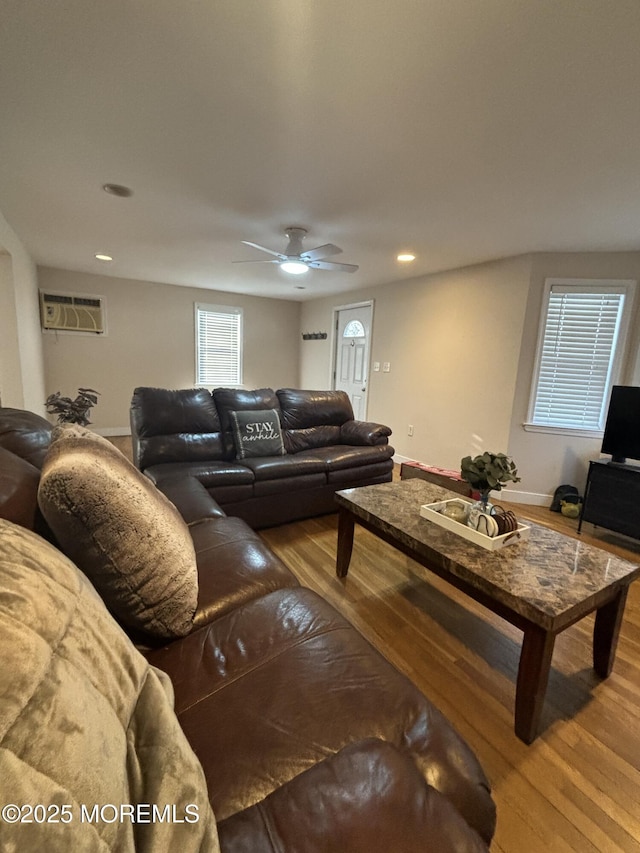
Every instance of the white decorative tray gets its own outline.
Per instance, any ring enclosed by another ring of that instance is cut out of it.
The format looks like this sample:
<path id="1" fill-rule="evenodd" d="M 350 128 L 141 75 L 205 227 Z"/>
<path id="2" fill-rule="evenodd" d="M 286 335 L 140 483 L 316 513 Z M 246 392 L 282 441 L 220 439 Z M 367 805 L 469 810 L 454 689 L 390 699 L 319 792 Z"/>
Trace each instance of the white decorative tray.
<path id="1" fill-rule="evenodd" d="M 517 530 L 493 537 L 488 536 L 450 517 L 442 515 L 441 511 L 447 504 L 456 504 L 466 507 L 471 506 L 471 502 L 455 498 L 428 504 L 422 505 L 420 509 L 420 515 L 426 519 L 488 550 L 498 550 L 508 545 L 523 541 L 528 538 L 530 529 L 528 526 L 519 523 Z"/>

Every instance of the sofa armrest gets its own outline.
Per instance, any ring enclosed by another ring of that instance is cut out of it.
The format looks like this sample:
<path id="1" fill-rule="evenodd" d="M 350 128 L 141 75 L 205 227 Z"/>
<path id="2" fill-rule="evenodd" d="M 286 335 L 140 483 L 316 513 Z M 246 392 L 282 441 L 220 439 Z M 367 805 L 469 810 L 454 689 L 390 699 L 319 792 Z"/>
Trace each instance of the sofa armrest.
<path id="1" fill-rule="evenodd" d="M 376 445 L 388 443 L 388 437 L 392 432 L 390 428 L 384 425 L 371 422 L 366 422 L 354 420 L 343 423 L 340 429 L 341 439 L 341 443 L 351 445 Z"/>
<path id="2" fill-rule="evenodd" d="M 162 480 L 157 487 L 177 508 L 186 523 L 191 524 L 207 518 L 218 518 L 226 515 L 209 493 L 204 485 L 194 477 L 187 475 L 177 475 Z"/>
<path id="3" fill-rule="evenodd" d="M 488 849 L 477 833 L 470 828 L 446 797 L 427 785 L 411 758 L 388 742 L 372 739 L 350 745 L 294 778 L 260 802 L 217 824 L 222 853 L 272 853 L 291 850 L 318 853 L 337 851 L 344 853 L 387 853 L 401 850 L 405 853 L 422 853 L 426 850 L 436 850 L 440 853 L 487 853 Z"/>

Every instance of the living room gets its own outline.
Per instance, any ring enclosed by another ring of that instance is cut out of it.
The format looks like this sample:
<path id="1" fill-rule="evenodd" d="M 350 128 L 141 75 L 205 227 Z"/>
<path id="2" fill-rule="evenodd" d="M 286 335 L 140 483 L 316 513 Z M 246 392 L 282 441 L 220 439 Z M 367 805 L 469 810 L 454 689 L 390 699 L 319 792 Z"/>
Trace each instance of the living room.
<path id="1" fill-rule="evenodd" d="M 638 280 L 640 276 L 640 252 L 614 253 L 537 253 L 508 258 L 404 281 L 298 302 L 262 298 L 39 267 L 38 283 L 40 290 L 98 296 L 105 300 L 108 330 L 105 336 L 42 333 L 47 393 L 59 390 L 67 395 L 86 385 L 100 390 L 100 402 L 93 414 L 95 428 L 106 435 L 127 435 L 131 393 L 137 385 L 173 388 L 191 387 L 194 383 L 195 343 L 194 304 L 206 303 L 242 307 L 244 322 L 244 388 L 280 387 L 331 388 L 335 346 L 335 309 L 341 305 L 374 302 L 370 363 L 390 363 L 390 372 L 369 370 L 367 419 L 391 426 L 397 462 L 410 459 L 448 469 L 458 469 L 461 457 L 489 450 L 509 453 L 517 462 L 522 481 L 505 492 L 511 501 L 548 506 L 558 484 L 574 483 L 583 491 L 589 460 L 599 457 L 601 438 L 525 431 L 545 282 L 548 278 Z M 622 384 L 639 384 L 640 312 L 636 312 L 629 334 L 625 360 L 617 379 Z M 327 339 L 302 340 L 305 331 L 328 331 Z M 499 305 L 499 334 L 486 335 L 495 322 L 495 305 Z M 32 310 L 37 319 L 38 306 L 32 297 Z M 407 436 L 408 424 L 413 424 L 413 436 Z"/>
<path id="2" fill-rule="evenodd" d="M 146 24 L 146 69 L 132 77 L 127 66 L 128 43 L 141 21 L 113 18 L 111 36 L 89 57 L 73 48 L 99 26 L 99 15 L 73 19 L 73 3 L 53 20 L 35 3 L 19 11 L 10 3 L 5 20 L 7 101 L 4 107 L 1 211 L 5 218 L 0 244 L 10 256 L 3 261 L 3 340 L 18 340 L 19 348 L 3 357 L 0 396 L 41 410 L 45 394 L 89 384 L 102 393 L 94 425 L 109 432 L 127 426 L 128 394 L 137 383 L 180 388 L 193 383 L 193 302 L 233 303 L 233 292 L 246 299 L 244 386 L 331 387 L 334 352 L 333 310 L 338 306 L 374 300 L 370 363 L 390 364 L 390 372 L 368 372 L 369 417 L 390 421 L 398 456 L 453 469 L 467 453 L 487 447 L 511 453 L 523 476 L 512 498 L 543 505 L 561 481 L 584 485 L 588 461 L 599 454 L 598 439 L 526 431 L 544 284 L 547 279 L 637 280 L 640 261 L 633 225 L 634 111 L 630 109 L 635 8 L 624 2 L 600 28 L 596 8 L 580 12 L 571 2 L 532 10 L 508 3 L 478 21 L 439 8 L 370 17 L 367 38 L 355 39 L 358 65 L 349 67 L 350 37 L 362 32 L 356 8 L 337 14 L 342 30 L 329 63 L 322 53 L 322 27 L 299 9 L 286 22 L 296 37 L 282 46 L 282 60 L 267 84 L 257 72 L 270 64 L 283 9 L 248 23 L 242 5 L 199 20 L 194 8 L 175 23 L 168 7 Z M 354 275 L 311 269 L 303 290 L 276 267 L 233 261 L 266 259 L 242 240 L 283 249 L 283 229 L 297 218 L 308 228 L 307 246 L 334 240 L 360 268 Z M 98 294 L 106 299 L 108 334 L 98 340 L 40 335 L 36 290 Z M 349 84 L 332 103 L 332 123 L 309 121 L 303 110 L 306 97 L 321 97 L 335 80 L 340 56 Z M 201 109 L 209 66 L 236 79 L 229 103 L 224 84 L 214 97 L 224 120 Z M 617 380 L 631 385 L 638 380 L 638 303 Z M 167 28 L 174 24 L 173 42 L 193 46 L 179 79 L 162 62 Z M 404 55 L 391 76 L 380 65 L 380 55 L 392 62 L 391 31 L 405 39 Z M 192 138 L 189 165 L 178 152 L 173 194 L 165 165 L 184 142 L 186 125 Z M 169 95 L 180 105 L 190 85 L 192 114 L 164 122 Z M 236 154 L 233 133 L 258 116 L 264 123 Z M 108 196 L 101 187 L 110 180 L 132 185 L 132 198 Z M 446 122 L 412 125 L 435 102 Z M 236 68 L 235 47 L 255 51 L 251 62 Z M 119 122 L 102 112 L 99 102 L 118 103 Z M 305 91 L 294 86 L 296 68 L 309 70 Z M 400 264 L 394 257 L 405 248 L 417 254 L 414 263 Z M 168 340 L 181 344 L 168 365 L 162 357 Z M 351 132 L 342 150 L 332 147 L 332 133 Z M 302 341 L 303 332 L 328 332 L 327 340 Z M 284 114 L 290 122 L 285 136 L 274 135 Z M 43 148 L 30 154 L 24 144 L 25 135 Z M 258 91 L 270 108 L 264 115 L 255 103 Z M 94 259 L 101 249 L 114 255 L 112 263 Z M 86 164 L 72 153 L 76 144 L 86 152 Z M 64 49 L 50 51 L 52 31 Z M 455 59 L 468 50 L 467 70 Z M 138 156 L 145 165 L 135 181 Z"/>
<path id="3" fill-rule="evenodd" d="M 101 393 L 90 419 L 97 433 L 128 442 L 130 401 L 134 387 L 189 388 L 195 385 L 195 304 L 241 307 L 244 321 L 243 387 L 331 389 L 335 354 L 335 311 L 342 306 L 373 303 L 367 419 L 391 426 L 396 463 L 409 459 L 456 470 L 462 457 L 486 449 L 510 453 L 522 479 L 504 493 L 510 501 L 547 508 L 556 485 L 569 482 L 583 490 L 589 461 L 600 455 L 601 437 L 526 430 L 545 287 L 549 280 L 639 281 L 635 90 L 640 19 L 635 4 L 624 2 L 614 10 L 574 3 L 490 3 L 476 17 L 462 4 L 430 7 L 431 20 L 406 3 L 407 20 L 376 2 L 375 13 L 358 3 L 348 12 L 333 2 L 324 15 L 307 4 L 268 4 L 269 13 L 236 2 L 216 11 L 226 21 L 213 36 L 214 11 L 177 15 L 164 3 L 156 21 L 148 7 L 106 35 L 108 49 L 91 48 L 101 38 L 97 20 L 79 4 L 63 3 L 65 15 L 4 1 L 8 24 L 2 150 L 6 153 L 0 175 L 0 403 L 43 414 L 46 395 L 90 386 Z M 562 698 L 547 719 L 549 731 L 529 748 L 509 738 L 517 633 L 474 610 L 472 623 L 458 629 L 465 607 L 407 578 L 403 558 L 362 539 L 362 560 L 377 565 L 371 577 L 356 566 L 344 588 L 333 577 L 336 527 L 320 521 L 263 534 L 278 552 L 379 641 L 396 664 L 410 670 L 479 751 L 498 791 L 498 830 L 494 850 L 636 849 L 640 832 L 632 805 L 638 785 L 637 739 L 631 738 L 639 681 L 635 659 L 638 604 L 630 598 L 617 682 L 594 685 L 590 680 L 587 630 L 581 626 L 560 646 L 555 681 Z M 307 246 L 335 241 L 361 270 L 353 275 L 310 269 L 304 291 L 276 267 L 233 263 L 266 258 L 242 240 L 283 250 L 283 229 L 293 222 L 308 226 Z M 108 331 L 103 335 L 46 332 L 41 329 L 39 291 L 102 297 Z M 191 45 L 194 66 L 186 55 L 139 79 L 124 57 L 138 49 L 148 22 L 152 57 L 172 56 L 177 43 Z M 636 297 L 617 382 L 640 385 L 640 300 Z M 326 44 L 329 61 L 321 67 L 334 88 L 307 112 L 311 80 L 292 71 L 317 65 Z M 414 629 L 416 648 L 440 643 L 434 657 L 457 660 L 453 690 L 447 693 L 448 674 L 410 650 Z M 204 82 L 212 38 L 226 82 L 213 97 Z M 126 107 L 113 92 L 102 117 L 90 110 L 94 83 L 103 100 L 110 72 L 114 92 L 132 90 Z M 190 87 L 184 110 L 167 116 L 163 97 L 175 104 L 174 80 L 183 71 Z M 101 189 L 110 180 L 132 186 L 132 198 L 113 198 Z M 472 721 L 464 710 L 465 675 L 481 710 Z M 75 15 L 90 27 L 91 37 L 81 43 L 69 19 Z M 256 70 L 267 54 L 273 79 L 267 89 Z M 403 249 L 415 250 L 416 261 L 403 266 L 395 257 Z M 405 90 L 407 111 L 424 117 L 418 130 L 400 107 Z M 50 158 L 36 145 L 38 135 L 55 141 Z M 560 775 L 551 795 L 544 790 L 550 766 Z M 196 129 L 196 115 L 210 105 L 215 116 Z M 145 137 L 135 120 L 134 101 L 149 124 Z M 237 55 L 257 54 L 234 78 Z M 393 40 L 415 24 L 407 50 Z M 607 771 L 591 774 L 607 744 Z M 444 55 L 445 32 L 453 43 L 447 63 L 435 70 Z M 566 717 L 578 708 L 587 721 L 569 726 Z M 167 171 L 169 148 L 178 152 L 174 172 Z M 615 702 L 622 720 L 614 746 Z M 113 252 L 113 262 L 95 260 L 100 251 Z M 375 68 L 378 53 L 388 65 L 382 75 Z M 50 66 L 54 89 L 42 85 Z M 284 21 L 296 37 L 286 41 Z M 371 43 L 357 33 L 371 29 Z M 253 115 L 257 131 L 245 132 Z"/>

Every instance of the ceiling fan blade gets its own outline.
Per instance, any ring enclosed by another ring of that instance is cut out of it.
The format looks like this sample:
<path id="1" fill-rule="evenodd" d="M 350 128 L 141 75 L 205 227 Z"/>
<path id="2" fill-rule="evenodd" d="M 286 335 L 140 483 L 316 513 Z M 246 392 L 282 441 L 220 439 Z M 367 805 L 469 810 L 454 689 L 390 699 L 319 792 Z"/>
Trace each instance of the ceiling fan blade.
<path id="1" fill-rule="evenodd" d="M 301 253 L 301 258 L 308 261 L 318 260 L 341 253 L 342 249 L 332 244 L 326 244 L 319 247 Z"/>
<path id="2" fill-rule="evenodd" d="M 235 260 L 231 263 L 238 264 L 248 263 L 253 264 L 279 264 L 280 260 L 278 259 L 268 260 L 259 260 Z"/>
<path id="3" fill-rule="evenodd" d="M 331 262 L 317 261 L 311 261 L 308 265 L 313 268 L 337 271 L 352 273 L 357 271 L 360 267 L 357 265 Z"/>
<path id="4" fill-rule="evenodd" d="M 247 241 L 240 241 L 244 244 L 255 248 L 261 251 L 265 252 L 274 256 L 283 260 L 285 257 L 282 253 L 276 252 L 272 250 L 255 243 Z"/>

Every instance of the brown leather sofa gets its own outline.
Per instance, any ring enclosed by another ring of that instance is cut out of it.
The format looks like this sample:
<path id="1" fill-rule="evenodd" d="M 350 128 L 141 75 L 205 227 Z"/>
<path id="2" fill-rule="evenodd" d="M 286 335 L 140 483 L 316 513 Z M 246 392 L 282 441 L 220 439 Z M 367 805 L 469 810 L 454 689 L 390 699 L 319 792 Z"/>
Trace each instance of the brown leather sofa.
<path id="1" fill-rule="evenodd" d="M 266 388 L 255 390 L 220 388 L 211 393 L 204 389 L 171 390 L 141 387 L 134 391 L 130 410 L 134 463 L 158 485 L 164 480 L 177 474 L 188 474 L 200 481 L 227 514 L 242 518 L 256 529 L 334 511 L 335 490 L 391 481 L 394 449 L 387 443 L 391 430 L 383 425 L 355 420 L 348 395 L 341 391 L 316 391 Z M 275 412 L 282 432 L 284 453 L 239 458 L 233 427 L 234 413 Z"/>
<path id="2" fill-rule="evenodd" d="M 226 853 L 259 853 L 272 851 L 397 853 L 419 851 L 486 851 L 495 829 L 495 809 L 487 779 L 473 753 L 438 710 L 323 599 L 299 585 L 295 577 L 240 518 L 227 517 L 201 483 L 191 475 L 175 474 L 160 479 L 159 486 L 180 512 L 191 534 L 197 558 L 198 599 L 190 632 L 168 643 L 138 635 L 134 638 L 149 662 L 170 676 L 175 696 L 175 715 L 203 769 L 221 848 Z M 48 532 L 36 506 L 39 472 L 49 442 L 50 426 L 42 417 L 18 410 L 0 408 L 0 516 L 25 527 Z M 29 594 L 38 595 L 36 574 Z M 0 602 L 5 581 L 0 573 Z M 148 849 L 133 842 L 129 849 Z"/>

